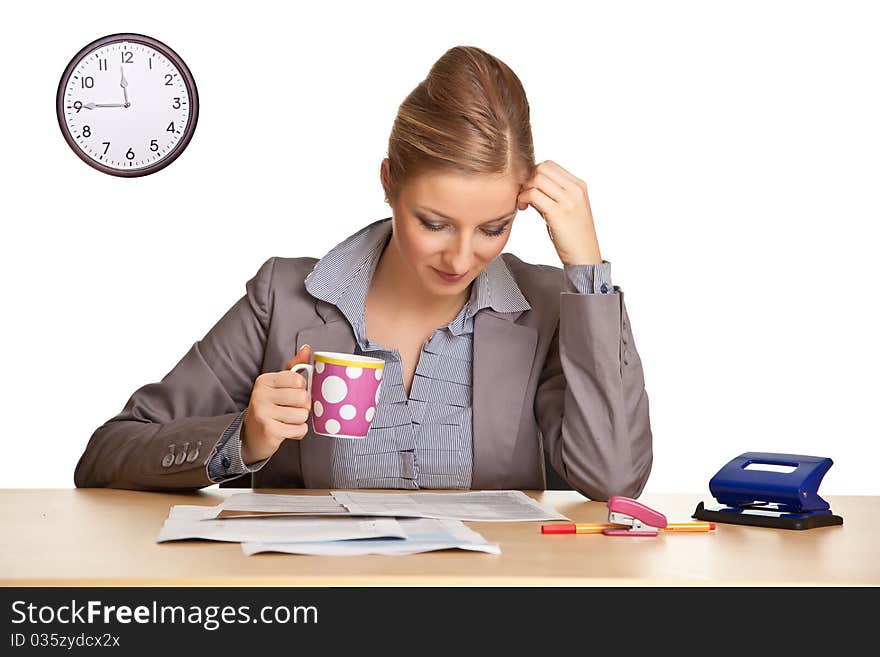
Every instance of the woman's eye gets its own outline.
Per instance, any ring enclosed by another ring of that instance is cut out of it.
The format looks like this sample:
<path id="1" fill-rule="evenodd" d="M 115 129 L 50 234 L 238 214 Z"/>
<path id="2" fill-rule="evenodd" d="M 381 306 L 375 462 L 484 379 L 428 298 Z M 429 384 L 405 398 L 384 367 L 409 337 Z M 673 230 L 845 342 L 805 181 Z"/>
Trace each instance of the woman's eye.
<path id="1" fill-rule="evenodd" d="M 488 236 L 496 237 L 501 235 L 505 232 L 507 228 L 507 223 L 505 225 L 493 231 L 484 230 L 483 232 Z"/>
<path id="2" fill-rule="evenodd" d="M 433 231 L 437 231 L 441 230 L 445 227 L 442 225 L 431 224 L 423 219 L 420 219 L 421 224 L 426 228 Z"/>
<path id="3" fill-rule="evenodd" d="M 423 227 L 432 231 L 439 231 L 443 230 L 447 227 L 444 225 L 433 224 L 420 217 L 418 218 Z M 494 230 L 490 230 L 480 229 L 486 236 L 495 237 L 502 235 L 506 230 L 509 224 L 509 222 L 499 228 Z"/>

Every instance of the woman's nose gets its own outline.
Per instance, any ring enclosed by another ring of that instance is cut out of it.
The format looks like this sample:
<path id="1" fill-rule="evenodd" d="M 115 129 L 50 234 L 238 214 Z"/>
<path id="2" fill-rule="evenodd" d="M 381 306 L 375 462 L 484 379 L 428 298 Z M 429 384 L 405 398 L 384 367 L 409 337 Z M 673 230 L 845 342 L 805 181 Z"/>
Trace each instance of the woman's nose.
<path id="1" fill-rule="evenodd" d="M 456 242 L 453 248 L 447 252 L 445 260 L 447 269 L 445 270 L 450 273 L 460 274 L 469 270 L 473 259 L 472 254 L 473 247 L 471 241 L 467 238 L 462 238 Z"/>

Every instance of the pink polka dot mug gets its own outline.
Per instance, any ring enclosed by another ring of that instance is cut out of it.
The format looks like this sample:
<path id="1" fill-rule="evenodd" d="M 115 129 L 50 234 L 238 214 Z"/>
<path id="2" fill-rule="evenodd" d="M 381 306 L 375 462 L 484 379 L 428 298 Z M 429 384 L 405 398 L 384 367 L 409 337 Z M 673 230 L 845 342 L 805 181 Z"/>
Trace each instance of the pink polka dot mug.
<path id="1" fill-rule="evenodd" d="M 314 433 L 330 437 L 361 439 L 367 436 L 377 408 L 385 362 L 380 359 L 352 354 L 318 351 L 313 354 L 313 364 L 299 363 L 292 367 L 290 371 L 308 370 L 307 389 L 311 395 L 312 405 L 310 416 Z"/>

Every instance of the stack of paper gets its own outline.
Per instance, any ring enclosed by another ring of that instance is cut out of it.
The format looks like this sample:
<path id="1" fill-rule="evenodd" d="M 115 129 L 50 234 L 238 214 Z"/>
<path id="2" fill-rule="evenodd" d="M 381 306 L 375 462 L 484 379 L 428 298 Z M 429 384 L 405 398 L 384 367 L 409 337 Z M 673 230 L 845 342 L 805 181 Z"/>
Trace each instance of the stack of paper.
<path id="1" fill-rule="evenodd" d="M 519 491 L 483 491 L 464 493 L 423 493 L 405 494 L 336 492 L 321 496 L 296 494 L 284 495 L 253 493 L 234 494 L 217 506 L 174 505 L 160 532 L 156 542 L 194 538 L 240 542 L 246 555 L 269 551 L 319 555 L 405 554 L 453 548 L 499 554 L 500 548 L 463 524 L 462 520 L 493 521 L 568 520 L 565 516 L 539 504 Z"/>
<path id="2" fill-rule="evenodd" d="M 250 518 L 216 519 L 217 508 L 191 505 L 174 505 L 157 538 L 157 542 L 195 538 L 212 540 L 238 542 L 256 541 L 260 542 L 307 541 L 340 541 L 358 539 L 389 538 L 403 539 L 407 536 L 395 518 L 365 518 L 351 517 L 331 519 L 307 518 Z"/>
<path id="3" fill-rule="evenodd" d="M 232 518 L 272 516 L 351 516 L 351 512 L 342 504 L 329 495 L 279 494 L 255 493 L 239 493 L 231 496 L 215 508 L 217 511 L 216 518 Z"/>
<path id="4" fill-rule="evenodd" d="M 347 508 L 353 514 L 372 516 L 392 516 L 449 519 L 486 522 L 513 521 L 569 520 L 568 518 L 530 498 L 520 490 L 505 491 L 487 491 L 456 493 L 421 493 L 407 494 L 332 492 L 332 497 Z"/>
<path id="5" fill-rule="evenodd" d="M 429 519 L 401 519 L 399 524 L 406 534 L 405 539 L 378 539 L 349 541 L 345 540 L 316 543 L 304 543 L 264 542 L 254 541 L 241 543 L 246 555 L 270 551 L 299 554 L 348 556 L 374 554 L 401 555 L 448 549 L 459 549 L 496 554 L 500 554 L 500 547 L 496 544 L 488 543 L 481 535 L 467 527 L 461 521 Z"/>

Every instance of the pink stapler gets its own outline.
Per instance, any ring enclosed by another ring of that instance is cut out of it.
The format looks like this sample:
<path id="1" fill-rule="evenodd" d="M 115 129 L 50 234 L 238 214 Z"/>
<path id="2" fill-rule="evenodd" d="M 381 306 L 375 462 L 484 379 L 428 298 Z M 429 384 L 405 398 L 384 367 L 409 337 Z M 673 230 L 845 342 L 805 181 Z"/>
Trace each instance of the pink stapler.
<path id="1" fill-rule="evenodd" d="M 611 496 L 607 503 L 609 511 L 608 519 L 609 523 L 627 525 L 629 529 L 604 529 L 603 534 L 611 536 L 657 536 L 659 529 L 667 527 L 667 520 L 664 515 L 630 498 L 619 496 Z"/>

